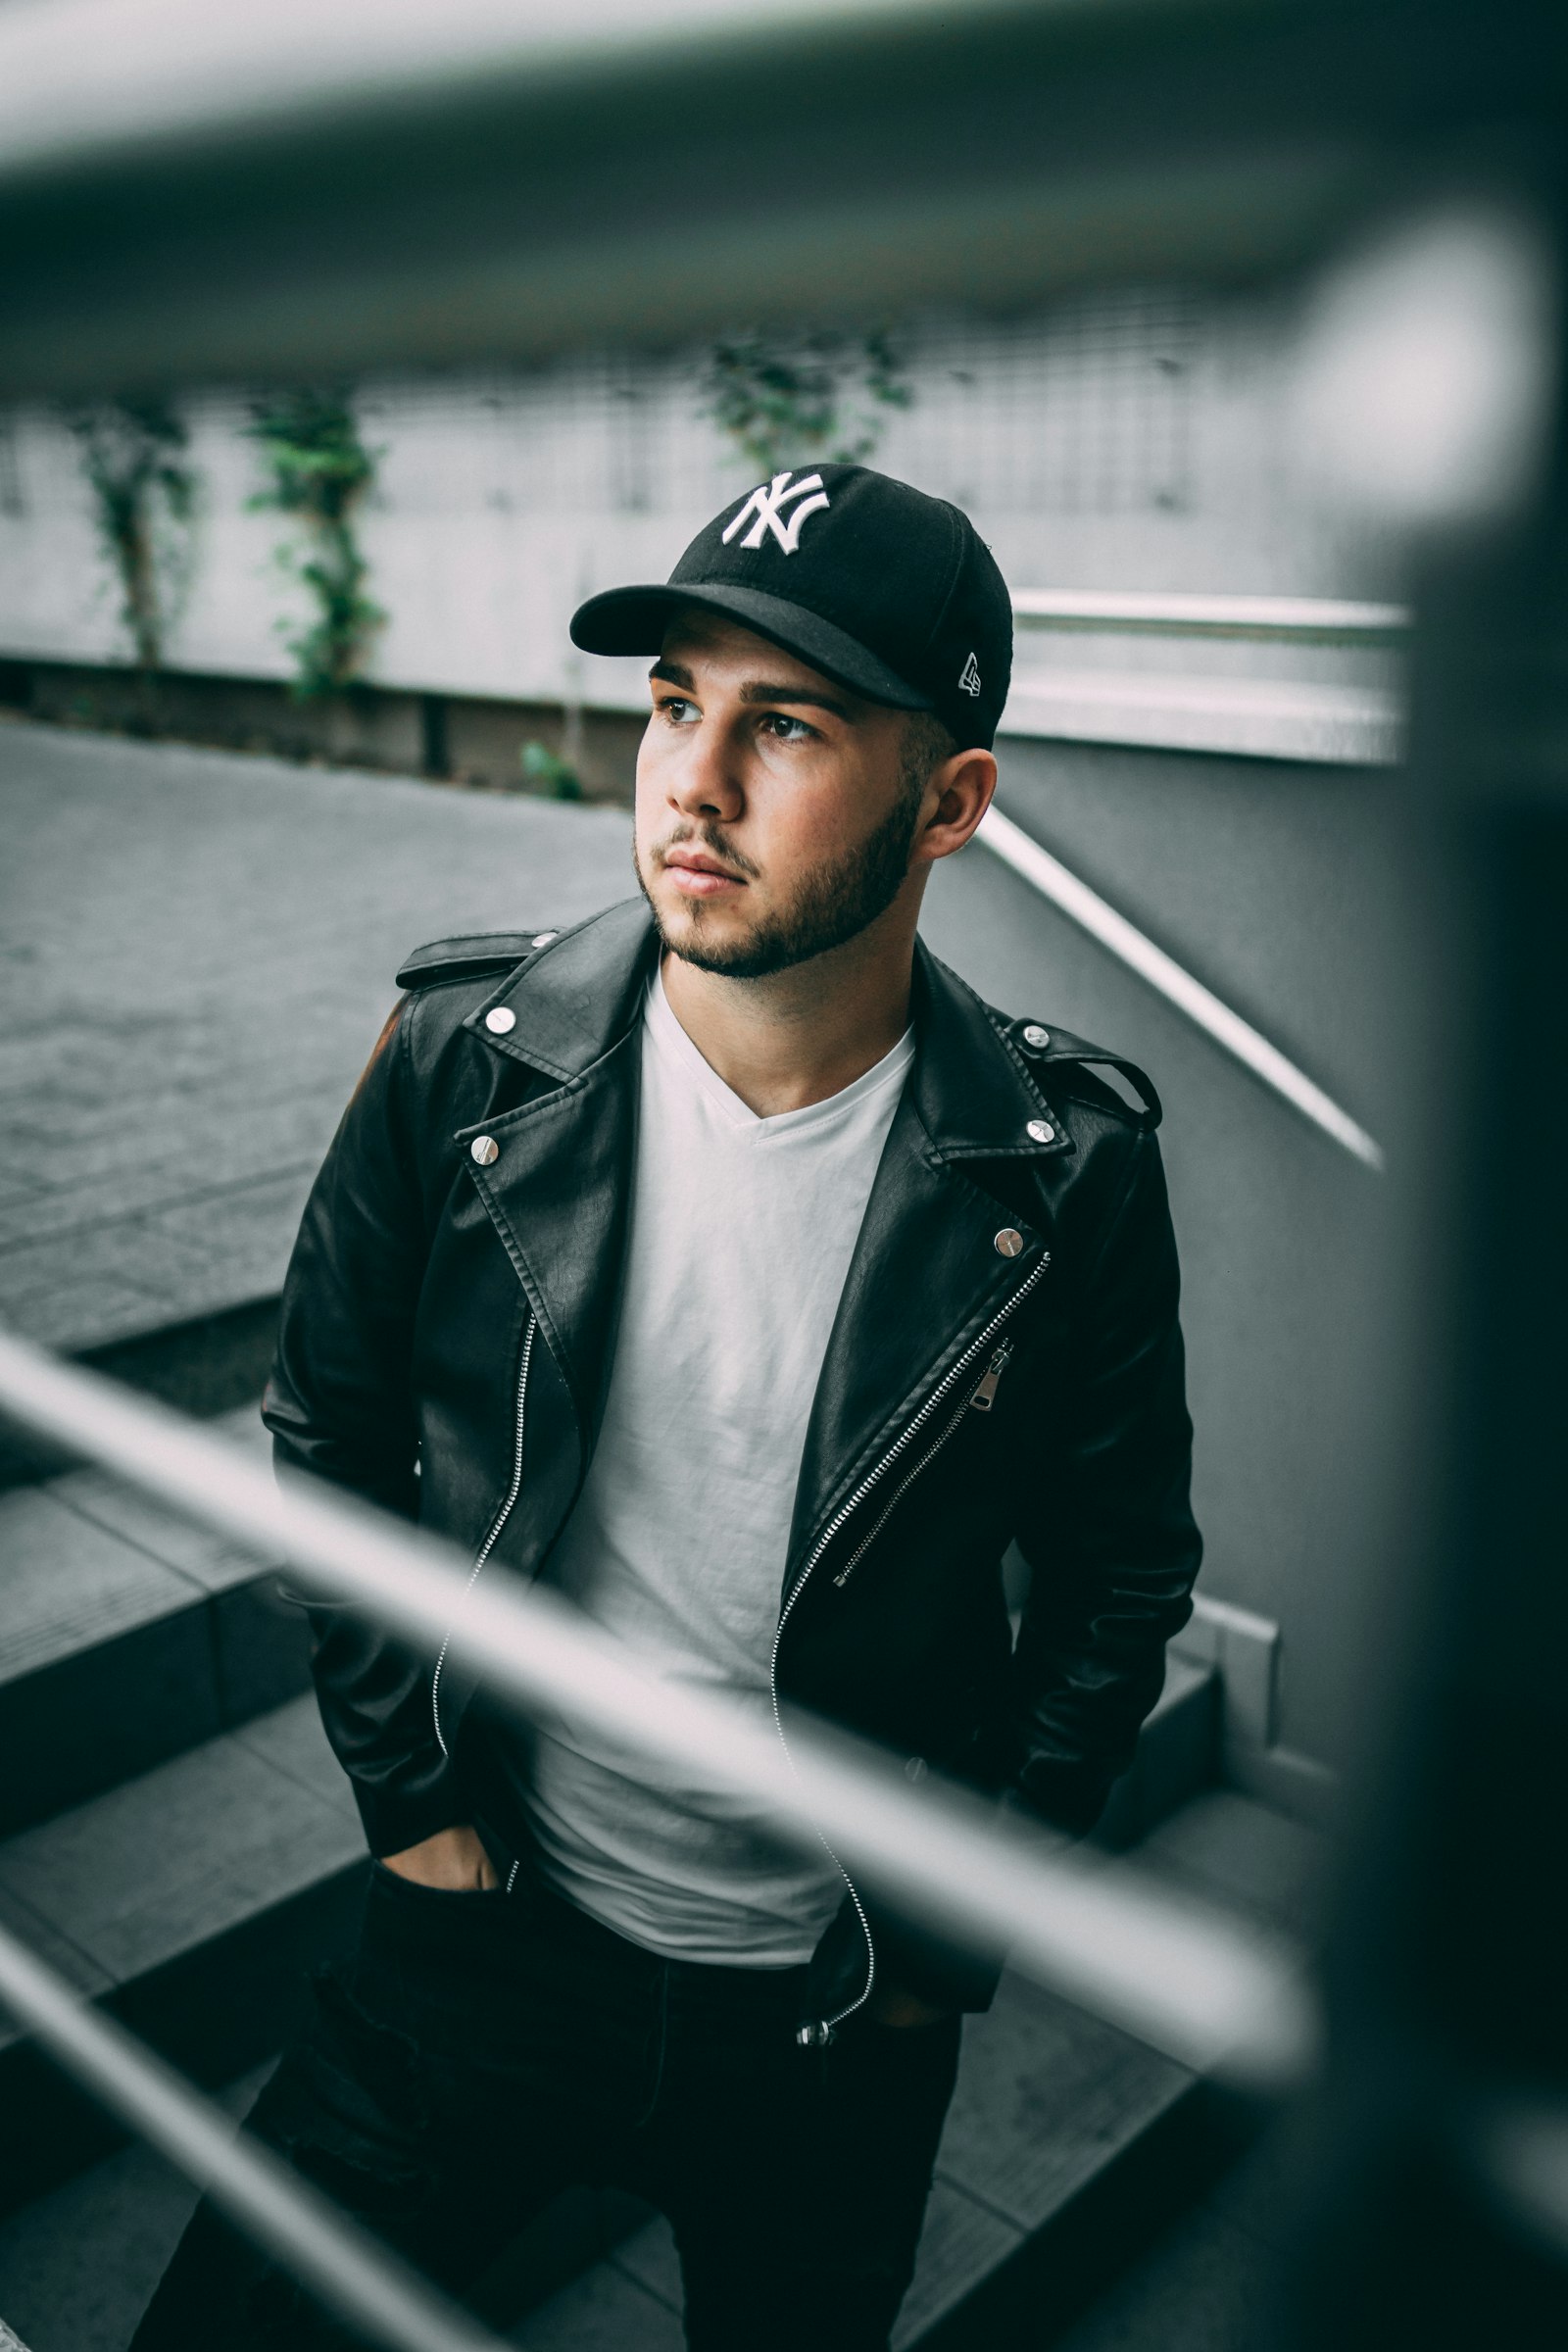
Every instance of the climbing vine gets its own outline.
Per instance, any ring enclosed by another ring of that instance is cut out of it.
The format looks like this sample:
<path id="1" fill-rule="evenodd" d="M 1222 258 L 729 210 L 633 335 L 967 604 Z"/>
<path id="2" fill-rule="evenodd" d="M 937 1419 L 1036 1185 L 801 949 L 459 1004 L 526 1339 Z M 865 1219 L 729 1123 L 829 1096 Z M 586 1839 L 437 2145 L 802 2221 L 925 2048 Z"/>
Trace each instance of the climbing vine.
<path id="1" fill-rule="evenodd" d="M 855 333 L 827 329 L 793 332 L 750 330 L 716 343 L 709 356 L 705 384 L 705 409 L 759 471 L 767 474 L 814 461 L 860 462 L 875 452 L 891 412 L 909 408 L 914 397 L 887 328 Z"/>
<path id="2" fill-rule="evenodd" d="M 120 588 L 122 619 L 143 683 L 148 686 L 162 666 L 167 633 L 189 588 L 197 480 L 187 458 L 188 432 L 175 409 L 162 399 L 125 397 L 82 406 L 68 412 L 93 501 L 96 527 Z"/>
<path id="3" fill-rule="evenodd" d="M 255 402 L 248 433 L 260 449 L 268 476 L 267 486 L 250 501 L 253 508 L 279 511 L 297 527 L 278 555 L 284 569 L 308 591 L 316 615 L 304 629 L 286 618 L 277 625 L 296 666 L 293 692 L 302 700 L 340 691 L 358 679 L 370 644 L 387 615 L 367 594 L 368 565 L 356 533 L 356 514 L 374 481 L 378 456 L 361 440 L 351 397 L 340 389 L 299 388 Z"/>

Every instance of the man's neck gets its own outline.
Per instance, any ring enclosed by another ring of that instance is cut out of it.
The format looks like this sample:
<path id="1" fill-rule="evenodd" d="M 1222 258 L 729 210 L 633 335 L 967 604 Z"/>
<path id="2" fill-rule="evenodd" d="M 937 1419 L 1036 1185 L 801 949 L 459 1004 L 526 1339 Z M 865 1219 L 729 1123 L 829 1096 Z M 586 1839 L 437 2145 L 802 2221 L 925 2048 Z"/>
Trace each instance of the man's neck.
<path id="1" fill-rule="evenodd" d="M 760 1117 L 773 1116 L 826 1100 L 852 1084 L 890 1053 L 908 1024 L 913 942 L 905 936 L 901 953 L 889 954 L 890 943 L 861 934 L 844 946 L 763 979 L 737 979 L 704 970 L 666 951 L 661 968 L 665 997 L 681 1026 L 717 1076 Z"/>

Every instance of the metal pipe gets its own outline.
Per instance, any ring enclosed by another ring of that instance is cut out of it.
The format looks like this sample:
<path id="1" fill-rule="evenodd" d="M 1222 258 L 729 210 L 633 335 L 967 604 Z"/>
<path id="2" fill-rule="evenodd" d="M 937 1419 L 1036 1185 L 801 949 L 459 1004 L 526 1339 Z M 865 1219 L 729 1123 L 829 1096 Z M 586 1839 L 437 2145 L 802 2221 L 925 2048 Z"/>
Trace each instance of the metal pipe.
<path id="1" fill-rule="evenodd" d="M 1009 1949 L 1014 1964 L 1078 2004 L 1191 2067 L 1269 2090 L 1295 2083 L 1311 2068 L 1317 2044 L 1316 2010 L 1294 1954 L 1209 1908 L 1177 1898 L 1129 1866 L 1054 1852 L 1050 1834 L 952 1786 L 915 1789 L 886 1753 L 814 1719 L 791 1718 L 788 1756 L 773 1734 L 720 1695 L 648 1680 L 634 1655 L 555 1595 L 500 1575 L 466 1591 L 468 1561 L 451 1547 L 314 1480 L 275 1485 L 268 1469 L 177 1414 L 0 1333 L 0 1407 L 25 1425 L 270 1557 L 283 1556 L 336 1604 L 362 1606 L 396 1633 L 465 1668 L 528 1715 L 564 1716 L 766 1807 L 780 1830 L 813 1852 L 822 1838 L 884 1892 L 978 1949 Z"/>
<path id="2" fill-rule="evenodd" d="M 258 2142 L 238 2132 L 229 2119 L 120 2025 L 100 2012 L 4 1929 L 0 1929 L 0 1999 L 22 2025 L 90 2094 L 195 2181 L 230 2221 L 280 2262 L 336 2315 L 392 2352 L 496 2352 L 498 2338 L 480 2328 Z"/>
<path id="3" fill-rule="evenodd" d="M 1015 617 L 1023 624 L 1060 630 L 1086 629 L 1313 642 L 1385 643 L 1403 641 L 1412 625 L 1409 608 L 1394 604 L 1295 597 L 1073 590 L 1053 591 L 1021 590 L 1012 599 Z"/>
<path id="4" fill-rule="evenodd" d="M 982 821 L 977 837 L 998 857 L 1322 1132 L 1370 1168 L 1382 1172 L 1385 1154 L 1374 1139 L 1279 1050 L 993 805 Z"/>

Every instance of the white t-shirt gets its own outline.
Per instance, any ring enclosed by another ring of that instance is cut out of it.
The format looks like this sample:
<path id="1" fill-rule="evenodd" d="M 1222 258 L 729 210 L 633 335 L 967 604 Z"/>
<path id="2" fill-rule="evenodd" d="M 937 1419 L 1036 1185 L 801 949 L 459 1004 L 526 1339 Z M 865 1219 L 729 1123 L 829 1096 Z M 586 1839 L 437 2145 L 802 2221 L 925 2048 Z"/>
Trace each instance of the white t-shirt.
<path id="1" fill-rule="evenodd" d="M 680 1027 L 657 975 L 648 995 L 642 1046 L 640 1120 L 620 1325 L 602 1433 L 583 1492 L 545 1576 L 662 1679 L 722 1690 L 771 1725 L 770 1667 L 801 1453 L 823 1355 L 875 1173 L 913 1052 L 912 1032 L 850 1088 L 808 1107 L 761 1119 L 721 1081 Z M 552 1727 L 535 1732 L 530 1810 L 546 1877 L 572 1902 L 639 1944 L 681 1958 L 733 1965 L 781 1966 L 804 1962 L 838 1903 L 844 1883 L 825 1855 L 806 1857 L 772 1839 L 748 1804 L 706 1787 L 691 1787 L 595 1733 Z"/>

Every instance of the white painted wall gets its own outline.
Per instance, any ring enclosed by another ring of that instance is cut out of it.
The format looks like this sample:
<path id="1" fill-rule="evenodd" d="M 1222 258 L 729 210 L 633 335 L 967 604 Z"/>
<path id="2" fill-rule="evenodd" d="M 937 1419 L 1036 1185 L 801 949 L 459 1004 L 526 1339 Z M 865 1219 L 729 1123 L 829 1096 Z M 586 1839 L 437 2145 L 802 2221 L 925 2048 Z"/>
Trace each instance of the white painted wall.
<path id="1" fill-rule="evenodd" d="M 1167 290 L 1089 298 L 1011 324 L 933 318 L 902 331 L 915 403 L 888 416 L 875 463 L 965 506 L 1016 588 L 1125 588 L 1324 596 L 1385 595 L 1389 569 L 1377 546 L 1303 497 L 1288 440 L 1289 346 L 1268 314 Z M 387 685 L 612 707 L 641 702 L 639 667 L 575 655 L 564 627 L 573 605 L 600 586 L 665 575 L 687 538 L 756 474 L 702 413 L 701 353 L 586 357 L 526 373 L 370 383 L 360 394 L 364 436 L 381 454 L 378 483 L 361 517 L 372 594 L 388 612 L 368 672 Z M 0 420 L 0 654 L 99 662 L 125 656 L 117 590 L 97 544 L 74 444 L 62 419 L 34 409 Z M 202 490 L 192 589 L 168 646 L 173 667 L 220 674 L 284 677 L 290 667 L 277 623 L 301 612 L 300 595 L 274 561 L 282 518 L 248 507 L 262 480 L 241 393 L 200 393 L 185 404 Z"/>

